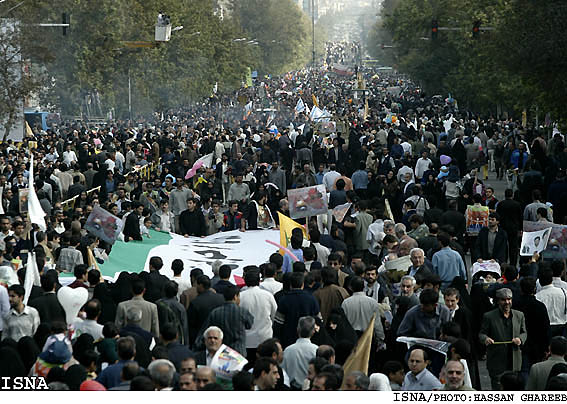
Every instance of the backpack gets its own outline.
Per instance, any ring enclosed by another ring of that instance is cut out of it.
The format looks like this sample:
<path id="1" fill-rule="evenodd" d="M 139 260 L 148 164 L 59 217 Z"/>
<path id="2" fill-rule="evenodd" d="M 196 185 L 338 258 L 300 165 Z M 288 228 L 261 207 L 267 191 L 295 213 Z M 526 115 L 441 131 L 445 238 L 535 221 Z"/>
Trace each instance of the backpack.
<path id="1" fill-rule="evenodd" d="M 183 331 L 180 320 L 170 306 L 161 299 L 156 301 L 158 312 L 158 316 L 159 326 L 161 330 L 166 324 L 170 323 L 174 324 L 178 334 L 178 340 L 181 344 L 185 344 Z"/>

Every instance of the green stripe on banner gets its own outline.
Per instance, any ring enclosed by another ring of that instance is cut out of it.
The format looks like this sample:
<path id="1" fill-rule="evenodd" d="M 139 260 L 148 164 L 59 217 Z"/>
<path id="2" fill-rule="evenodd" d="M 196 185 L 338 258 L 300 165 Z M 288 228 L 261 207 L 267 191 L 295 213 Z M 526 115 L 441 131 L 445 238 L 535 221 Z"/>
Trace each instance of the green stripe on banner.
<path id="1" fill-rule="evenodd" d="M 103 264 L 98 264 L 103 276 L 114 278 L 115 274 L 119 272 L 124 271 L 139 273 L 143 270 L 148 254 L 152 248 L 161 245 L 167 245 L 171 239 L 170 233 L 160 232 L 150 230 L 150 239 L 143 235 L 143 241 L 133 241 L 127 242 L 117 241 L 113 246 L 108 260 Z"/>

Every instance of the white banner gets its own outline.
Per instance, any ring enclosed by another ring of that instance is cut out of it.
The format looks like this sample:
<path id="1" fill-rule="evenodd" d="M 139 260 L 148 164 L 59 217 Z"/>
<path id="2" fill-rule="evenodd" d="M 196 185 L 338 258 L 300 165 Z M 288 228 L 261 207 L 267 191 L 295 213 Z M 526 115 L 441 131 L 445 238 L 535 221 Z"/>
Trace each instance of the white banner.
<path id="1" fill-rule="evenodd" d="M 151 257 L 158 256 L 162 258 L 164 264 L 160 273 L 172 279 L 174 274 L 170 266 L 174 259 L 181 259 L 184 264 L 183 278 L 189 279 L 190 271 L 195 268 L 200 268 L 208 277 L 213 277 L 212 264 L 219 259 L 223 264 L 231 265 L 233 275 L 242 277 L 244 267 L 248 265 L 258 265 L 268 262 L 271 254 L 279 250 L 265 241 L 270 240 L 276 243 L 280 242 L 280 230 L 258 230 L 242 232 L 236 230 L 232 231 L 219 233 L 202 238 L 196 237 L 185 237 L 175 234 L 171 234 L 172 238 L 168 244 L 155 247 L 148 253 L 144 270 L 149 272 L 149 261 Z"/>

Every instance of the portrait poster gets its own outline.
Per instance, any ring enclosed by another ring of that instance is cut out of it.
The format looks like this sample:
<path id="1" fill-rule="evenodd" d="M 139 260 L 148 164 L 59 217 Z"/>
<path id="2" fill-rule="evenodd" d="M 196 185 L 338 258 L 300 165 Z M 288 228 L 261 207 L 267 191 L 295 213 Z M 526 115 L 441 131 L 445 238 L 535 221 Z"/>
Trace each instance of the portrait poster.
<path id="1" fill-rule="evenodd" d="M 22 188 L 18 190 L 19 206 L 19 212 L 22 213 L 28 212 L 28 206 L 29 188 Z"/>
<path id="2" fill-rule="evenodd" d="M 480 206 L 468 205 L 466 212 L 466 233 L 470 236 L 477 236 L 482 228 L 488 226 L 489 212 L 489 208 L 486 206 Z"/>
<path id="3" fill-rule="evenodd" d="M 289 204 L 290 215 L 292 219 L 314 216 L 325 213 L 326 215 L 328 208 L 328 204 L 325 186 L 321 184 L 309 187 L 288 190 L 287 192 Z"/>
<path id="4" fill-rule="evenodd" d="M 334 218 L 340 223 L 343 221 L 347 213 L 351 207 L 353 203 L 344 203 L 346 204 L 339 205 L 334 208 L 333 207 L 332 213 Z"/>
<path id="5" fill-rule="evenodd" d="M 542 230 L 529 232 L 524 231 L 522 235 L 522 239 L 520 249 L 520 256 L 531 256 L 536 252 L 541 254 L 547 247 L 548 242 L 550 237 L 552 228 L 548 226 L 548 228 Z"/>
<path id="6" fill-rule="evenodd" d="M 100 239 L 113 245 L 122 230 L 124 223 L 121 219 L 113 215 L 99 206 L 95 206 L 93 210 L 89 216 L 85 225 L 86 230 Z"/>

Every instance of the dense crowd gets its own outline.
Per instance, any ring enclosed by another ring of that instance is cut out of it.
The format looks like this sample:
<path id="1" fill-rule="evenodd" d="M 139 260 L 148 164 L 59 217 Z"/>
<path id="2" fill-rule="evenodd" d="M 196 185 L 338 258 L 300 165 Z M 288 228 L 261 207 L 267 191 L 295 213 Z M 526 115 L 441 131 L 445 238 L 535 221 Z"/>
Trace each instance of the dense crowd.
<path id="1" fill-rule="evenodd" d="M 522 221 L 567 224 L 567 153 L 563 134 L 510 119 L 484 118 L 459 108 L 456 99 L 427 95 L 407 79 L 360 68 L 357 76 L 338 76 L 326 70 L 298 71 L 279 77 L 258 79 L 255 86 L 222 96 L 216 94 L 200 104 L 134 121 L 117 121 L 95 127 L 81 122 L 52 124 L 46 132 L 32 124 L 33 133 L 20 146 L 9 142 L 0 144 L 0 182 L 3 214 L 0 218 L 1 265 L 17 273 L 17 279 L 0 287 L 0 377 L 41 376 L 52 390 L 481 390 L 479 369 L 485 359 L 493 390 L 567 389 L 567 369 L 565 253 L 563 240 L 550 239 L 548 251 L 520 257 Z M 307 230 L 295 229 L 287 246 L 299 261 L 274 253 L 266 264 L 245 266 L 242 286 L 231 283 L 231 267 L 222 261 L 213 264 L 213 279 L 198 268 L 190 270 L 190 283 L 182 277 L 184 261 L 172 262 L 172 280 L 160 273 L 164 265 L 161 257 L 151 257 L 149 272 L 121 273 L 115 283 L 104 281 L 96 265 L 112 254 L 112 246 L 84 229 L 87 217 L 98 205 L 125 222 L 119 242 L 143 241 L 151 229 L 197 238 L 231 230 L 250 231 L 279 226 L 277 211 L 290 216 L 286 190 L 321 184 L 327 189 L 329 210 L 351 203 L 342 221 L 298 220 Z M 70 324 L 58 299 L 61 273 L 73 273 L 76 278 L 68 287 L 88 289 L 89 300 Z M 46 232 L 31 224 L 19 193 L 28 186 L 31 153 L 34 157 L 34 187 L 47 218 Z M 342 368 L 375 315 L 368 372 Z M 25 264 L 29 253 L 35 252 L 42 287 L 34 286 L 25 305 Z M 489 217 L 478 233 L 469 233 L 466 220 L 467 209 L 488 206 Z M 222 351 L 248 361 L 226 376 L 214 367 Z M 307 108 L 326 110 L 336 126 L 331 130 L 298 106 L 299 97 Z M 341 62 L 358 48 L 352 44 L 331 45 L 329 61 Z M 508 182 L 504 197 L 498 200 L 487 177 Z M 189 177 L 187 172 L 205 155 L 211 160 Z M 493 263 L 473 273 L 469 268 L 475 263 Z M 390 269 L 395 262 L 406 262 L 405 268 Z M 413 343 L 398 342 L 399 337 L 408 337 Z"/>

